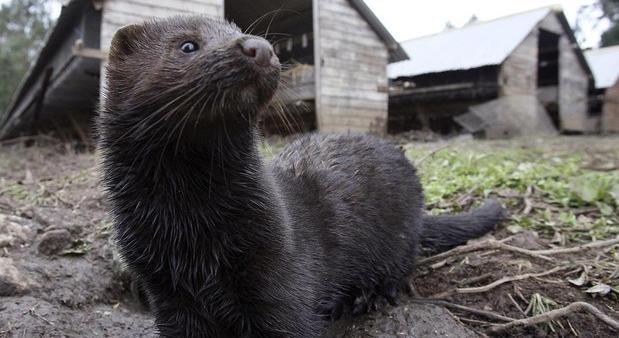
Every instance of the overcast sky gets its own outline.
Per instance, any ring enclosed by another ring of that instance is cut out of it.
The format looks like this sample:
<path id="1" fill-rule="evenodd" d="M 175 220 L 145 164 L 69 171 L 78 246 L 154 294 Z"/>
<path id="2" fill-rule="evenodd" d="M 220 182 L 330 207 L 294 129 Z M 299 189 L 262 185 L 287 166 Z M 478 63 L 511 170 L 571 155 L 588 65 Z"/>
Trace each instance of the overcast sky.
<path id="1" fill-rule="evenodd" d="M 399 42 L 401 41 L 442 31 L 448 21 L 457 27 L 461 26 L 469 20 L 473 14 L 481 20 L 488 20 L 528 10 L 551 5 L 560 5 L 564 10 L 569 21 L 573 26 L 579 8 L 596 0 L 364 0 Z M 598 46 L 600 33 L 608 26 L 603 23 L 594 28 L 592 23 L 584 27 L 586 41 L 582 47 Z M 0 0 L 0 3 L 5 3 L 10 0 Z M 58 13 L 60 6 L 55 6 Z"/>

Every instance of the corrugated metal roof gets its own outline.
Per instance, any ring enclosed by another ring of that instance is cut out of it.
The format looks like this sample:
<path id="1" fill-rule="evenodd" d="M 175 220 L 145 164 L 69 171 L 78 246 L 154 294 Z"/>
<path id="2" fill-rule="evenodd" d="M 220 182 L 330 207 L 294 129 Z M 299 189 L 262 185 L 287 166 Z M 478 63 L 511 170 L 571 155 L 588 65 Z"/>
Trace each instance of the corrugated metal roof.
<path id="1" fill-rule="evenodd" d="M 586 51 L 585 54 L 587 60 L 592 70 L 595 80 L 596 89 L 604 89 L 613 86 L 619 79 L 619 46 L 612 46 L 614 47 L 609 47 Z"/>
<path id="2" fill-rule="evenodd" d="M 390 78 L 404 77 L 455 70 L 463 70 L 501 64 L 510 54 L 527 36 L 539 22 L 552 12 L 553 8 L 547 7 L 501 18 L 490 21 L 471 24 L 462 28 L 450 30 L 433 35 L 410 40 L 402 42 L 401 45 L 409 56 L 410 60 L 389 64 L 388 73 Z"/>

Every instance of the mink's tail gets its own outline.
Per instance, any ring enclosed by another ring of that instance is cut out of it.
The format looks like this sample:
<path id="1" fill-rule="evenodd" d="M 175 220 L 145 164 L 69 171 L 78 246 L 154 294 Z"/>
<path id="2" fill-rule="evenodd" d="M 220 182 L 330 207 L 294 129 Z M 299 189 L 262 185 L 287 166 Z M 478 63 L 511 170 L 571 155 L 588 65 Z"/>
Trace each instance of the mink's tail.
<path id="1" fill-rule="evenodd" d="M 470 239 L 479 237 L 494 229 L 495 227 L 505 216 L 504 209 L 497 200 L 492 199 L 485 202 L 482 206 L 467 213 L 451 215 L 447 214 L 443 215 L 425 215 L 423 219 L 423 229 L 421 237 L 421 245 L 426 248 L 439 251 L 445 250 L 465 243 Z"/>

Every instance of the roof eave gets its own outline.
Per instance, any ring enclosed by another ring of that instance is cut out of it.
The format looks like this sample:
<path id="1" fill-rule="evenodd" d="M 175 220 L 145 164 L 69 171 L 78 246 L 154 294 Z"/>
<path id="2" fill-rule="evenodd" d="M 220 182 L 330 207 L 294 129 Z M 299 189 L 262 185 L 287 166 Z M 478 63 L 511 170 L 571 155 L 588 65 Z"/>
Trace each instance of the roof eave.
<path id="1" fill-rule="evenodd" d="M 0 118 L 0 129 L 1 131 L 13 116 L 22 99 L 23 99 L 28 89 L 35 84 L 36 74 L 44 69 L 46 64 L 53 53 L 57 44 L 52 43 L 61 38 L 66 28 L 66 21 L 69 20 L 79 13 L 79 3 L 84 0 L 68 0 L 63 3 L 63 7 L 61 13 L 53 27 L 44 39 L 44 43 L 37 55 L 37 59 L 31 65 L 12 96 L 8 106 Z"/>
<path id="2" fill-rule="evenodd" d="M 401 46 L 394 38 L 363 0 L 348 0 L 352 5 L 370 25 L 370 26 L 383 41 L 388 49 L 389 55 L 389 63 L 392 63 L 409 59 L 408 55 Z"/>
<path id="3" fill-rule="evenodd" d="M 572 49 L 576 54 L 580 64 L 584 69 L 590 79 L 593 79 L 593 73 L 580 46 L 570 25 L 563 11 L 559 8 L 553 8 L 553 13 L 556 15 L 564 29 L 572 45 Z"/>

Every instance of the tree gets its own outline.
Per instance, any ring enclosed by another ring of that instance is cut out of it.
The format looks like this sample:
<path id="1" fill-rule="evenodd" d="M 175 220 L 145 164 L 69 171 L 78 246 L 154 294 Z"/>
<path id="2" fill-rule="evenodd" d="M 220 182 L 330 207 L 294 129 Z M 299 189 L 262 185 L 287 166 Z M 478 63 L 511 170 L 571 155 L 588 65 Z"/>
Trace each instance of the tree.
<path id="1" fill-rule="evenodd" d="M 611 24 L 610 28 L 603 33 L 601 37 L 601 46 L 605 47 L 619 44 L 619 0 L 600 0 L 600 6 L 602 10 L 604 17 L 609 20 Z"/>
<path id="2" fill-rule="evenodd" d="M 0 49 L 0 116 L 7 107 L 13 94 L 42 45 L 46 34 L 53 22 L 50 12 L 50 0 L 12 0 L 0 7 L 0 45 L 3 45 Z"/>
<path id="3" fill-rule="evenodd" d="M 579 38 L 579 42 L 584 42 L 585 38 L 583 34 L 583 26 L 592 26 L 596 29 L 601 22 L 608 22 L 611 26 L 602 34 L 600 46 L 603 47 L 619 44 L 619 0 L 597 0 L 595 3 L 582 6 L 579 10 L 578 15 L 574 29 Z"/>
<path id="4" fill-rule="evenodd" d="M 466 25 L 470 25 L 478 22 L 479 20 L 478 18 L 474 13 L 470 18 L 466 24 Z"/>

